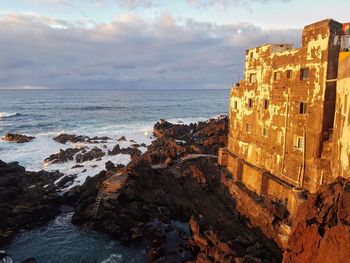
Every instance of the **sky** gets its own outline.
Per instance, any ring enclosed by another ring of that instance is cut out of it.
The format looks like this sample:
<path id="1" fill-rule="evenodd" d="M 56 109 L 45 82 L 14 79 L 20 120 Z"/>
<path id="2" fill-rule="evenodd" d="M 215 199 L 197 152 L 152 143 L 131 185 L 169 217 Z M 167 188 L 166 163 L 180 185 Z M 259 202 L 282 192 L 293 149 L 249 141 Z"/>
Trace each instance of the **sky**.
<path id="1" fill-rule="evenodd" d="M 0 89 L 36 88 L 97 89 L 176 89 L 226 89 L 243 74 L 244 51 L 249 48 L 263 44 L 267 41 L 271 43 L 292 43 L 297 48 L 300 44 L 302 27 L 308 24 L 328 18 L 343 22 L 350 22 L 350 1 L 337 0 L 155 0 L 0 0 Z"/>

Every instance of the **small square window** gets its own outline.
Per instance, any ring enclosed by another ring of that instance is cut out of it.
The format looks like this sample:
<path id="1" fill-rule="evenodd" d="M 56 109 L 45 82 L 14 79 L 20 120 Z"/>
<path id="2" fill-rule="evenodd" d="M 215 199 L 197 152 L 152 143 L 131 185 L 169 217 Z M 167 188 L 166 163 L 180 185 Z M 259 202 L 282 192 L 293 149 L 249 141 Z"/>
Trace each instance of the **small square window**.
<path id="1" fill-rule="evenodd" d="M 249 77 L 249 83 L 251 84 L 256 83 L 256 74 L 250 74 Z"/>
<path id="2" fill-rule="evenodd" d="M 246 123 L 245 130 L 246 128 L 246 133 L 250 134 L 251 132 L 251 125 L 248 123 Z"/>
<path id="3" fill-rule="evenodd" d="M 302 102 L 300 102 L 299 105 L 299 114 L 306 114 L 307 110 L 307 104 Z"/>
<path id="4" fill-rule="evenodd" d="M 265 99 L 263 101 L 263 107 L 266 111 L 269 107 L 269 100 Z"/>
<path id="5" fill-rule="evenodd" d="M 277 71 L 275 72 L 274 73 L 274 81 L 278 81 L 281 77 L 281 72 Z"/>
<path id="6" fill-rule="evenodd" d="M 300 80 L 309 80 L 310 75 L 310 71 L 309 68 L 304 68 L 300 70 Z"/>
<path id="7" fill-rule="evenodd" d="M 252 108 L 253 106 L 253 99 L 249 98 L 247 102 L 247 106 L 248 108 Z"/>
<path id="8" fill-rule="evenodd" d="M 269 129 L 267 127 L 263 127 L 263 135 L 264 137 L 268 137 L 269 133 Z"/>
<path id="9" fill-rule="evenodd" d="M 294 139 L 294 147 L 300 150 L 303 150 L 304 148 L 304 138 L 300 136 L 295 136 Z"/>
<path id="10" fill-rule="evenodd" d="M 288 79 L 292 78 L 292 70 L 287 70 L 287 77 Z"/>

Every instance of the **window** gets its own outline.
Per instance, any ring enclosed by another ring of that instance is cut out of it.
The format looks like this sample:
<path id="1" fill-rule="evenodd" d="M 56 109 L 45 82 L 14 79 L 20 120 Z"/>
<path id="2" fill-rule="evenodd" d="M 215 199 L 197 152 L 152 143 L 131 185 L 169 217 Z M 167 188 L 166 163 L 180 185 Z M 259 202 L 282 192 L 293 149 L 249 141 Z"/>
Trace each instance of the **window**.
<path id="1" fill-rule="evenodd" d="M 267 127 L 263 127 L 263 135 L 264 137 L 268 137 L 269 133 L 269 129 Z"/>
<path id="2" fill-rule="evenodd" d="M 249 98 L 247 103 L 247 107 L 250 108 L 254 107 L 253 106 L 253 99 Z"/>
<path id="3" fill-rule="evenodd" d="M 309 68 L 304 68 L 300 70 L 300 80 L 308 80 L 310 75 L 310 71 Z"/>
<path id="4" fill-rule="evenodd" d="M 251 132 L 251 125 L 248 123 L 246 123 L 246 128 L 245 126 L 246 133 L 250 134 Z"/>
<path id="5" fill-rule="evenodd" d="M 256 74 L 250 74 L 249 77 L 249 82 L 250 84 L 255 83 L 256 83 Z"/>
<path id="6" fill-rule="evenodd" d="M 265 99 L 263 101 L 263 107 L 266 111 L 269 107 L 269 100 Z"/>
<path id="7" fill-rule="evenodd" d="M 275 72 L 274 73 L 274 81 L 278 81 L 281 77 L 281 72 L 277 71 Z"/>
<path id="8" fill-rule="evenodd" d="M 306 114 L 306 110 L 308 110 L 306 108 L 307 104 L 303 102 L 300 102 L 299 105 L 299 114 Z"/>
<path id="9" fill-rule="evenodd" d="M 250 54 L 250 59 L 252 59 L 254 55 L 254 53 L 252 51 Z"/>
<path id="10" fill-rule="evenodd" d="M 292 78 L 292 70 L 287 70 L 287 77 L 288 79 Z"/>
<path id="11" fill-rule="evenodd" d="M 237 110 L 238 108 L 238 102 L 236 101 L 234 101 L 234 109 Z"/>
<path id="12" fill-rule="evenodd" d="M 294 139 L 294 148 L 296 148 L 300 150 L 303 150 L 304 148 L 304 138 L 300 136 L 295 136 Z"/>

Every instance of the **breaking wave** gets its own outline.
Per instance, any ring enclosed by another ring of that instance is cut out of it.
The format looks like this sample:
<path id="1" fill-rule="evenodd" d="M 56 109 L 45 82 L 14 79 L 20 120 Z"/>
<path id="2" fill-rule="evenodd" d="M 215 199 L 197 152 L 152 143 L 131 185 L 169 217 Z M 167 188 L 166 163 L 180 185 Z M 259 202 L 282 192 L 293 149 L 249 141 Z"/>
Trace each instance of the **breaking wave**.
<path id="1" fill-rule="evenodd" d="M 0 112 L 0 119 L 7 118 L 16 117 L 14 116 L 19 116 L 22 114 L 15 112 Z"/>

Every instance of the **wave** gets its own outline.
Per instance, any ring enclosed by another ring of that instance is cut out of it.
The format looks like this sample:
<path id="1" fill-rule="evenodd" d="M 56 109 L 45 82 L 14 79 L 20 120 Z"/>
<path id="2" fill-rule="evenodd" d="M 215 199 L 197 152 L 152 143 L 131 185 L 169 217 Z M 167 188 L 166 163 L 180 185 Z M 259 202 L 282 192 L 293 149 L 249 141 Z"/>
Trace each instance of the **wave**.
<path id="1" fill-rule="evenodd" d="M 14 116 L 19 116 L 22 114 L 15 112 L 0 112 L 0 119 L 7 118 L 16 117 Z"/>

